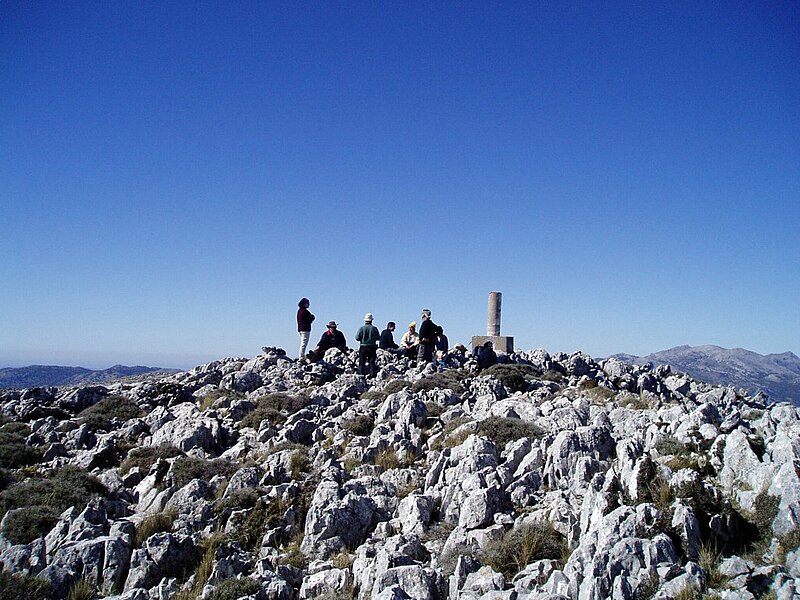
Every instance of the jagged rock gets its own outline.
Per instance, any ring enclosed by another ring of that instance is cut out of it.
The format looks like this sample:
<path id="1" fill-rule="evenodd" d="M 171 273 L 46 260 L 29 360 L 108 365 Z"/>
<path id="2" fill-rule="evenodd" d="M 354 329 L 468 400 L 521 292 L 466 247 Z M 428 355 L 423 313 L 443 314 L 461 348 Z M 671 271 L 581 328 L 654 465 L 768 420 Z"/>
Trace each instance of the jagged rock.
<path id="1" fill-rule="evenodd" d="M 133 551 L 130 562 L 130 570 L 124 586 L 124 591 L 129 591 L 135 588 L 149 588 L 154 586 L 164 577 L 176 573 L 180 573 L 182 569 L 192 563 L 196 552 L 194 544 L 189 537 L 176 535 L 166 532 L 150 536 L 144 543 L 143 547 Z"/>
<path id="2" fill-rule="evenodd" d="M 66 509 L 50 532 L 27 544 L 12 545 L 0 537 L 0 567 L 15 572 L 41 573 L 63 597 L 80 577 L 104 588 L 123 587 L 125 600 L 164 600 L 197 583 L 193 578 L 181 583 L 217 530 L 228 540 L 215 547 L 206 597 L 226 578 L 250 577 L 262 586 L 252 600 L 288 600 L 343 593 L 352 585 L 361 598 L 508 600 L 631 598 L 647 592 L 665 600 L 688 588 L 705 589 L 705 574 L 696 562 L 701 544 L 715 544 L 727 553 L 752 534 L 752 521 L 775 538 L 756 564 L 726 558 L 722 566 L 737 588 L 719 591 L 722 597 L 773 594 L 790 599 L 798 588 L 800 553 L 791 547 L 800 523 L 800 409 L 696 381 L 667 367 L 633 366 L 612 358 L 599 364 L 583 353 L 551 355 L 540 349 L 508 355 L 502 363 L 532 366 L 526 391 L 510 393 L 496 376 L 459 377 L 462 390 L 402 391 L 383 396 L 399 378 L 412 383 L 436 376 L 436 367 L 412 368 L 408 360 L 379 352 L 379 375 L 374 381 L 355 374 L 354 352 L 329 351 L 316 365 L 290 360 L 276 348 L 255 357 L 225 359 L 155 381 L 90 388 L 0 392 L 0 413 L 19 423 L 7 427 L 46 458 L 39 473 L 26 466 L 2 484 L 17 489 L 24 479 L 64 465 L 87 467 L 106 485 L 105 499 Z M 478 558 L 501 542 L 508 530 L 531 523 L 549 523 L 573 551 L 563 568 L 553 559 L 533 560 L 511 579 L 483 567 Z M 75 419 L 78 410 L 113 394 L 136 402 L 145 414 L 124 422 L 114 419 L 108 433 Z M 177 488 L 175 447 L 194 458 L 223 457 L 242 466 L 232 475 L 212 474 Z M 256 398 L 274 392 L 305 398 L 303 407 L 279 408 L 256 429 L 237 427 L 241 417 L 257 408 Z M 528 438 L 504 440 L 502 431 L 487 431 L 489 417 L 511 418 L 542 430 Z M 473 369 L 476 363 L 465 350 L 455 350 L 450 365 Z M 22 514 L 17 505 L 10 505 L 0 530 Z M 127 448 L 137 448 L 124 473 L 117 466 Z M 132 549 L 136 523 L 146 539 L 141 548 Z M 350 568 L 339 568 L 346 551 L 355 560 Z M 205 401 L 211 393 L 218 397 L 209 410 Z"/>

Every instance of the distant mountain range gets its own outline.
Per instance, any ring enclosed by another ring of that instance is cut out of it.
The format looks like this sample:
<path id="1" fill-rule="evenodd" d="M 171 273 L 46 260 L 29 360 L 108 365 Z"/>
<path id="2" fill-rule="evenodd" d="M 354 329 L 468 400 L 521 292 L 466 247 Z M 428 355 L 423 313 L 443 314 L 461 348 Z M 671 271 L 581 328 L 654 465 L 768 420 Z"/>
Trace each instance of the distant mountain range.
<path id="1" fill-rule="evenodd" d="M 80 386 L 110 383 L 124 378 L 152 374 L 164 374 L 180 372 L 179 370 L 156 367 L 115 365 L 107 369 L 96 370 L 80 367 L 50 366 L 43 365 L 32 365 L 27 367 L 13 368 L 0 368 L 0 388 L 21 389 L 53 386 L 57 387 L 72 386 Z"/>
<path id="2" fill-rule="evenodd" d="M 640 357 L 627 354 L 617 354 L 613 356 L 625 362 L 640 364 L 649 363 L 658 364 L 668 364 L 676 370 L 684 372 L 696 379 L 710 383 L 743 388 L 752 393 L 762 391 L 773 401 L 788 401 L 800 406 L 800 358 L 791 352 L 763 355 L 740 348 L 727 349 L 712 345 L 691 347 L 684 345 Z"/>

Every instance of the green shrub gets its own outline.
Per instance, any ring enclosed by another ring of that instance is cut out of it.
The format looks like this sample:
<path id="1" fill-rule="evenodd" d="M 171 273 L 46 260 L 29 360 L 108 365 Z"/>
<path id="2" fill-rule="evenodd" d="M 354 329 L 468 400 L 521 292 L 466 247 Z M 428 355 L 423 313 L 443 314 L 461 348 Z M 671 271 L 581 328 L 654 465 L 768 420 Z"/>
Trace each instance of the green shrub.
<path id="1" fill-rule="evenodd" d="M 300 447 L 293 452 L 289 460 L 289 465 L 290 475 L 293 480 L 297 480 L 301 478 L 302 474 L 309 471 L 311 468 L 308 451 L 307 447 Z"/>
<path id="2" fill-rule="evenodd" d="M 48 532 L 56 522 L 58 515 L 71 506 L 81 509 L 94 497 L 107 495 L 107 490 L 102 483 L 84 470 L 74 466 L 66 466 L 49 473 L 44 477 L 31 478 L 11 486 L 0 493 L 0 515 L 13 508 L 21 508 L 26 509 L 15 513 L 7 521 L 3 533 L 15 543 L 27 543 Z"/>
<path id="3" fill-rule="evenodd" d="M 12 574 L 5 570 L 0 569 L 0 600 L 45 600 L 52 596 L 52 588 L 48 581 L 26 574 Z"/>
<path id="4" fill-rule="evenodd" d="M 149 537 L 156 533 L 171 531 L 174 522 L 177 516 L 177 512 L 173 509 L 148 516 L 139 523 L 134 538 L 134 548 L 140 548 Z"/>
<path id="5" fill-rule="evenodd" d="M 120 475 L 126 475 L 132 468 L 137 467 L 143 475 L 147 475 L 154 464 L 159 460 L 165 460 L 178 457 L 184 454 L 181 450 L 176 447 L 169 445 L 162 445 L 158 446 L 145 447 L 133 449 L 120 466 Z"/>
<path id="6" fill-rule="evenodd" d="M 416 392 L 425 391 L 430 391 L 437 388 L 444 389 L 449 389 L 457 393 L 463 392 L 463 388 L 462 381 L 469 376 L 469 373 L 463 370 L 448 369 L 423 378 L 417 381 L 413 384 L 412 391 Z"/>
<path id="7" fill-rule="evenodd" d="M 212 592 L 207 598 L 210 600 L 237 600 L 240 598 L 253 595 L 260 591 L 261 587 L 259 583 L 252 579 L 247 577 L 233 578 L 226 579 L 216 586 Z"/>
<path id="8" fill-rule="evenodd" d="M 374 419 L 371 415 L 361 414 L 349 419 L 348 419 L 342 423 L 342 428 L 352 433 L 357 436 L 369 436 L 374 428 Z"/>
<path id="9" fill-rule="evenodd" d="M 15 544 L 26 544 L 48 533 L 57 522 L 61 512 L 52 507 L 37 505 L 20 508 L 6 517 L 2 533 L 9 540 Z"/>
<path id="10" fill-rule="evenodd" d="M 0 467 L 8 469 L 13 469 L 38 463 L 41 459 L 42 455 L 41 451 L 26 444 L 25 439 L 20 433 L 8 430 L 0 431 Z"/>
<path id="11" fill-rule="evenodd" d="M 274 424 L 284 422 L 287 415 L 295 413 L 304 408 L 308 405 L 309 400 L 306 396 L 300 395 L 292 395 L 279 392 L 260 396 L 255 401 L 255 408 L 241 419 L 238 426 L 241 428 L 246 427 L 250 427 L 258 429 L 262 421 L 267 420 Z"/>
<path id="12" fill-rule="evenodd" d="M 30 426 L 26 423 L 20 422 L 7 422 L 0 427 L 0 432 L 3 432 L 13 434 L 17 434 L 26 438 L 31 432 Z"/>
<path id="13" fill-rule="evenodd" d="M 195 479 L 199 479 L 203 481 L 208 482 L 216 476 L 229 477 L 235 473 L 239 468 L 237 464 L 229 459 L 218 458 L 210 460 L 186 456 L 181 456 L 175 460 L 169 472 L 170 483 L 179 487 L 183 487 Z"/>
<path id="14" fill-rule="evenodd" d="M 482 371 L 481 375 L 492 377 L 502 384 L 506 389 L 512 392 L 522 392 L 527 391 L 530 386 L 531 381 L 540 376 L 540 371 L 534 367 L 529 365 L 511 364 L 496 364 Z"/>
<path id="15" fill-rule="evenodd" d="M 110 431 L 114 425 L 114 421 L 123 422 L 140 417 L 144 414 L 135 402 L 128 398 L 116 395 L 112 395 L 85 409 L 78 415 L 78 419 L 81 424 L 87 424 L 91 430 L 95 431 L 100 430 Z"/>
<path id="16" fill-rule="evenodd" d="M 482 554 L 483 562 L 510 579 L 526 566 L 535 560 L 552 559 L 563 561 L 567 551 L 565 538 L 560 534 L 548 523 L 534 523 L 522 525 L 506 532 L 501 539 L 487 545 Z"/>
<path id="17" fill-rule="evenodd" d="M 517 440 L 523 438 L 530 438 L 534 440 L 540 438 L 544 431 L 536 424 L 516 418 L 498 417 L 492 416 L 478 423 L 478 434 L 492 440 L 499 449 L 503 449 L 509 441 Z"/>

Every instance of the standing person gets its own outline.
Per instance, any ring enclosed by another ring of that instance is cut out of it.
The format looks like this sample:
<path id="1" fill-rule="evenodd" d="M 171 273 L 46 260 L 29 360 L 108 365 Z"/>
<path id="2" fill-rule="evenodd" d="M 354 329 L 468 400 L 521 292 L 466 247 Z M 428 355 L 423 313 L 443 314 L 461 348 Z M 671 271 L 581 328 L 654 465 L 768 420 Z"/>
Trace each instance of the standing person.
<path id="1" fill-rule="evenodd" d="M 418 341 L 418 335 L 416 332 L 417 323 L 413 320 L 409 325 L 407 333 L 406 331 L 401 339 L 401 350 L 407 357 L 413 360 L 416 356 Z"/>
<path id="2" fill-rule="evenodd" d="M 303 298 L 298 302 L 297 320 L 298 330 L 300 338 L 300 346 L 298 360 L 304 359 L 310 336 L 312 325 L 315 317 L 308 309 L 310 302 L 308 298 Z"/>
<path id="3" fill-rule="evenodd" d="M 358 373 L 362 375 L 367 375 L 367 362 L 370 377 L 374 378 L 377 374 L 376 361 L 377 349 L 380 336 L 379 330 L 373 326 L 373 315 L 367 312 L 364 317 L 365 324 L 359 328 L 355 337 L 356 341 L 360 342 L 359 355 Z"/>
<path id="4" fill-rule="evenodd" d="M 423 309 L 421 317 L 422 323 L 420 326 L 419 335 L 418 355 L 417 356 L 418 366 L 433 361 L 434 347 L 437 330 L 437 325 L 431 319 L 431 311 L 428 309 Z"/>
<path id="5" fill-rule="evenodd" d="M 393 335 L 394 330 L 395 332 L 396 324 L 391 321 L 387 323 L 387 327 L 382 333 L 381 331 L 379 346 L 382 350 L 394 351 L 398 349 L 398 345 L 394 342 Z"/>

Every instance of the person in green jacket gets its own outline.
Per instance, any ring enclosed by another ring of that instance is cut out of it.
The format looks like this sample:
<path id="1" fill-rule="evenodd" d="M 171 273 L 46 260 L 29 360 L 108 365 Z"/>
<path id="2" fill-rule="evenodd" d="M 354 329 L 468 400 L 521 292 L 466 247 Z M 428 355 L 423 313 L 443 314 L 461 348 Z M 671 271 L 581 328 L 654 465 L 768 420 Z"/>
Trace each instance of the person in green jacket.
<path id="1" fill-rule="evenodd" d="M 359 356 L 358 373 L 362 375 L 368 375 L 373 378 L 376 376 L 377 372 L 376 360 L 378 344 L 380 339 L 380 333 L 377 327 L 373 326 L 373 317 L 372 313 L 366 313 L 364 317 L 365 324 L 357 331 L 355 339 L 360 343 L 359 352 Z"/>

